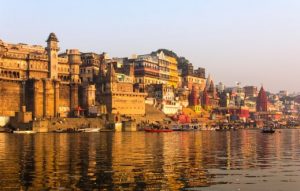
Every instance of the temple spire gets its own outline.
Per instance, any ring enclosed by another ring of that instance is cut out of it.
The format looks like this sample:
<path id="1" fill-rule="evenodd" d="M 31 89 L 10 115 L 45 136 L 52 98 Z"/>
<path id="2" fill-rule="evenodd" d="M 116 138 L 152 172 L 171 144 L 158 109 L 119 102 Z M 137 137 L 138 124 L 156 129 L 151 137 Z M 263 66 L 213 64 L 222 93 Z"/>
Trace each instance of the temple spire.
<path id="1" fill-rule="evenodd" d="M 212 80 L 211 75 L 209 74 L 207 79 L 206 82 L 206 87 L 209 88 L 210 86 L 210 84 Z"/>
<path id="2" fill-rule="evenodd" d="M 107 76 L 108 81 L 111 82 L 115 82 L 116 80 L 116 75 L 113 63 L 110 63 L 110 65 L 108 69 Z"/>
<path id="3" fill-rule="evenodd" d="M 257 112 L 267 112 L 268 110 L 267 102 L 268 102 L 267 94 L 266 93 L 263 86 L 262 85 L 258 95 L 256 103 L 256 108 Z"/>

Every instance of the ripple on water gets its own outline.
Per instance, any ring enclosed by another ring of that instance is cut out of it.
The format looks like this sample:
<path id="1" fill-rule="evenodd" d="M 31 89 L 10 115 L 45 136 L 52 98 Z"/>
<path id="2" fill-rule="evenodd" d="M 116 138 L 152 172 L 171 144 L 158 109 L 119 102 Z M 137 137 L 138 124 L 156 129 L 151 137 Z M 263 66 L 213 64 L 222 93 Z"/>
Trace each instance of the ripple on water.
<path id="1" fill-rule="evenodd" d="M 300 143 L 299 130 L 284 130 L 279 134 L 265 136 L 258 131 L 250 130 L 229 132 L 218 132 L 208 131 L 159 134 L 154 134 L 141 132 L 127 133 L 68 134 L 38 134 L 31 136 L 16 136 L 12 134 L 0 134 L 0 188 L 7 190 L 43 190 L 47 189 L 62 190 L 99 189 L 116 190 L 221 190 L 257 190 L 268 187 L 272 190 L 291 190 L 300 186 Z"/>

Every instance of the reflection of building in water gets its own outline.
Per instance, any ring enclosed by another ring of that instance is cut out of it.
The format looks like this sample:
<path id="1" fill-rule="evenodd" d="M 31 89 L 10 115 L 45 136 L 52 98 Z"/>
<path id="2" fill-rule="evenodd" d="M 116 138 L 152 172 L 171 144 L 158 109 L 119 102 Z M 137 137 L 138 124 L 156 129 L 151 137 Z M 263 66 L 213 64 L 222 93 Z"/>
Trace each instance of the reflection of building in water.
<path id="1" fill-rule="evenodd" d="M 139 184 L 139 182 L 147 182 L 147 170 L 149 165 L 146 161 L 145 157 L 144 152 L 146 152 L 146 147 L 144 134 L 138 134 L 139 137 L 129 134 L 115 133 L 113 137 L 112 158 L 112 171 L 114 172 L 112 176 L 112 182 L 115 188 L 122 188 L 125 184 L 134 190 L 137 189 L 143 189 L 145 188 L 143 184 Z"/>
<path id="2" fill-rule="evenodd" d="M 79 142 L 78 138 L 70 136 L 66 134 L 55 134 L 47 135 L 38 135 L 34 141 L 34 145 L 33 149 L 34 153 L 34 173 L 36 175 L 32 181 L 32 185 L 34 185 L 34 189 L 41 190 L 45 188 L 59 188 L 72 187 L 71 183 L 71 177 L 77 173 L 77 166 L 79 158 L 79 154 L 73 151 L 78 150 Z M 72 181 L 77 182 L 78 180 L 78 176 L 73 176 Z M 70 139 L 74 143 L 72 144 L 70 143 Z"/>
<path id="3" fill-rule="evenodd" d="M 240 152 L 244 160 L 240 161 L 244 164 L 240 165 L 247 169 L 253 167 L 253 162 L 250 161 L 255 161 L 256 157 L 257 147 L 257 137 L 255 136 L 250 136 L 253 135 L 253 131 L 241 131 L 239 135 L 240 137 L 241 142 L 240 145 Z M 236 139 L 234 136 L 233 139 Z M 234 146 L 233 144 L 233 148 L 235 148 Z"/>
<path id="4" fill-rule="evenodd" d="M 6 136 L 2 133 L 0 135 L 0 161 L 4 160 L 5 158 L 5 146 L 6 148 L 8 143 L 6 139 L 8 137 Z"/>
<path id="5" fill-rule="evenodd" d="M 231 134 L 229 133 L 230 134 L 226 134 L 226 148 L 227 162 L 226 167 L 228 170 L 231 169 L 231 165 L 232 161 L 231 156 L 232 158 L 231 154 L 232 156 L 231 149 Z"/>
<path id="6" fill-rule="evenodd" d="M 0 189 L 23 190 L 63 189 L 72 190 L 90 189 L 117 190 L 144 190 L 148 189 L 159 190 L 178 190 L 184 188 L 192 188 L 212 185 L 229 175 L 224 175 L 224 168 L 239 170 L 254 168 L 256 174 L 261 168 L 273 169 L 279 167 L 290 166 L 286 168 L 294 168 L 293 162 L 297 162 L 299 155 L 298 149 L 300 144 L 298 130 L 288 130 L 269 136 L 253 130 L 242 130 L 244 131 L 221 132 L 188 132 L 165 134 L 123 133 L 77 134 L 50 134 L 24 135 L 0 134 Z"/>
<path id="7" fill-rule="evenodd" d="M 160 135 L 156 134 L 131 135 L 125 134 L 114 134 L 114 144 L 112 153 L 113 180 L 117 189 L 126 185 L 132 189 L 144 189 L 167 190 L 176 190 L 185 187 L 207 186 L 210 179 L 204 166 L 204 162 L 202 152 L 202 139 L 199 139 L 188 133 L 183 133 L 182 135 L 174 136 L 171 134 Z"/>

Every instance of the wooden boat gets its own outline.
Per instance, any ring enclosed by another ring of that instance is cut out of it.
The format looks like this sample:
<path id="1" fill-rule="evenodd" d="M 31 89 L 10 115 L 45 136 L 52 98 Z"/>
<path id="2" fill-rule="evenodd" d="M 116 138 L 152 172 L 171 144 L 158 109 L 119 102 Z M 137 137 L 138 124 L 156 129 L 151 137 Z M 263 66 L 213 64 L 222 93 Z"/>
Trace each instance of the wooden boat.
<path id="1" fill-rule="evenodd" d="M 57 129 L 52 132 L 57 133 L 78 133 L 81 132 L 76 129 L 70 128 L 66 128 L 68 129 Z"/>
<path id="2" fill-rule="evenodd" d="M 146 132 L 158 133 L 163 132 L 171 132 L 174 130 L 170 129 L 153 129 L 148 128 L 144 129 L 145 131 Z"/>
<path id="3" fill-rule="evenodd" d="M 58 133 L 62 133 L 67 132 L 63 129 L 57 129 L 52 132 Z"/>
<path id="4" fill-rule="evenodd" d="M 191 129 L 194 130 L 200 130 L 201 129 L 201 125 L 197 123 L 192 123 L 190 126 Z"/>
<path id="5" fill-rule="evenodd" d="M 178 125 L 174 125 L 171 129 L 174 131 L 192 131 L 199 130 L 200 128 L 199 124 L 182 124 Z"/>
<path id="6" fill-rule="evenodd" d="M 174 131 L 182 131 L 182 126 L 177 124 L 175 125 L 174 125 L 170 128 Z"/>
<path id="7" fill-rule="evenodd" d="M 195 129 L 193 128 L 192 128 L 190 124 L 183 124 L 181 127 L 182 131 L 191 131 Z"/>
<path id="8" fill-rule="evenodd" d="M 100 132 L 101 128 L 84 128 L 82 129 L 77 130 L 80 132 Z"/>
<path id="9" fill-rule="evenodd" d="M 36 133 L 36 131 L 28 130 L 15 130 L 17 131 L 13 131 L 13 133 L 20 134 L 32 134 Z"/>
<path id="10" fill-rule="evenodd" d="M 260 132 L 265 133 L 275 133 L 275 129 L 271 127 L 263 127 L 262 131 Z"/>

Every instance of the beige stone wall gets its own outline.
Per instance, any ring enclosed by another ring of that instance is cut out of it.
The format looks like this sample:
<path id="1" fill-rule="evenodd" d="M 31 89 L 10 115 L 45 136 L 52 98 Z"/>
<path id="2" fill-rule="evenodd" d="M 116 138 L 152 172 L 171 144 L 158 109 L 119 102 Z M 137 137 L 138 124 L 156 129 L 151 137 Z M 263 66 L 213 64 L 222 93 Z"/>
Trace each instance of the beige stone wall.
<path id="1" fill-rule="evenodd" d="M 29 78 L 37 78 L 38 79 L 43 78 L 47 78 L 48 76 L 48 72 L 33 71 L 29 71 Z"/>
<path id="2" fill-rule="evenodd" d="M 59 90 L 59 106 L 62 107 L 70 107 L 70 86 L 65 84 L 61 84 Z"/>
<path id="3" fill-rule="evenodd" d="M 121 92 L 133 92 L 133 87 L 132 83 L 117 83 L 117 85 L 116 83 L 117 87 L 116 91 Z"/>
<path id="4" fill-rule="evenodd" d="M 93 106 L 95 105 L 96 95 L 96 90 L 95 85 L 85 84 L 84 85 L 80 87 L 79 92 L 79 98 L 81 107 L 85 108 L 83 109 L 87 109 L 91 106 Z"/>
<path id="5" fill-rule="evenodd" d="M 4 81 L 0 81 L 0 116 L 14 116 L 16 112 L 20 110 L 22 102 L 22 86 L 20 82 Z"/>
<path id="6" fill-rule="evenodd" d="M 43 106 L 44 102 L 43 98 L 44 94 L 43 87 L 43 82 L 40 80 L 35 80 L 33 84 L 34 87 L 33 92 L 34 90 L 32 97 L 33 95 L 33 116 L 36 118 L 42 118 L 44 115 L 44 111 Z"/>
<path id="7" fill-rule="evenodd" d="M 81 64 L 80 53 L 78 50 L 72 50 L 68 51 L 64 54 L 58 55 L 59 48 L 58 45 L 58 41 L 54 33 L 50 35 L 47 41 L 47 47 L 45 48 L 41 46 L 32 46 L 21 44 L 16 44 L 0 43 L 0 116 L 14 116 L 16 112 L 20 111 L 23 99 L 21 81 L 26 81 L 26 101 L 27 110 L 32 111 L 34 118 L 56 117 L 61 108 L 69 115 L 70 107 L 74 109 L 78 106 L 78 84 L 80 84 L 79 75 L 79 65 Z"/>
<path id="8" fill-rule="evenodd" d="M 30 80 L 26 82 L 26 101 L 27 109 L 28 111 L 32 111 L 33 115 L 34 118 L 53 117 L 57 115 L 59 106 L 57 102 L 59 102 L 59 83 L 48 79 L 38 80 L 34 79 L 36 80 Z M 54 88 L 57 87 L 57 89 Z"/>
<path id="9" fill-rule="evenodd" d="M 119 111 L 119 114 L 134 115 L 144 115 L 145 113 L 145 101 L 144 96 L 132 96 L 119 93 L 121 94 L 113 94 L 111 104 L 111 108 L 115 108 L 118 113 Z"/>
<path id="10" fill-rule="evenodd" d="M 79 88 L 78 84 L 71 84 L 70 87 L 70 101 L 71 103 L 70 108 L 72 111 L 78 107 L 79 105 L 79 101 L 78 92 Z"/>
<path id="11" fill-rule="evenodd" d="M 54 87 L 54 85 L 52 81 L 48 80 L 44 80 L 44 108 L 45 116 L 50 117 L 54 117 L 55 115 L 54 107 L 55 107 Z"/>

